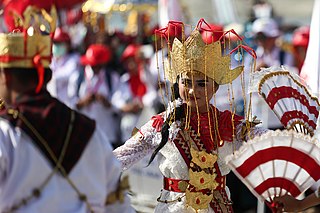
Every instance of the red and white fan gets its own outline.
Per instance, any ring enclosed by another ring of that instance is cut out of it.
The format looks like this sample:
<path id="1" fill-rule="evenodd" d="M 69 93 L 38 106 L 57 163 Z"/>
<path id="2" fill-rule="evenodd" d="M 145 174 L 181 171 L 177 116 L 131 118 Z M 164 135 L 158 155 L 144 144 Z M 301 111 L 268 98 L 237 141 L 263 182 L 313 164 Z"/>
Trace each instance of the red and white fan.
<path id="1" fill-rule="evenodd" d="M 299 77 L 282 68 L 278 70 L 270 71 L 266 69 L 261 76 L 257 86 L 259 94 L 262 96 L 269 106 L 277 116 L 286 129 L 293 129 L 298 132 L 313 135 L 316 128 L 317 121 L 319 114 L 320 105 L 318 99 L 310 94 L 312 93 L 300 82 Z"/>
<path id="2" fill-rule="evenodd" d="M 297 197 L 306 190 L 313 184 L 320 179 L 320 147 L 319 143 L 316 139 L 302 133 L 298 133 L 293 130 L 270 131 L 247 142 L 237 151 L 232 155 L 227 156 L 226 161 L 228 165 L 239 178 L 251 191 L 259 200 L 264 201 L 270 204 L 275 196 L 281 196 L 287 194 Z"/>

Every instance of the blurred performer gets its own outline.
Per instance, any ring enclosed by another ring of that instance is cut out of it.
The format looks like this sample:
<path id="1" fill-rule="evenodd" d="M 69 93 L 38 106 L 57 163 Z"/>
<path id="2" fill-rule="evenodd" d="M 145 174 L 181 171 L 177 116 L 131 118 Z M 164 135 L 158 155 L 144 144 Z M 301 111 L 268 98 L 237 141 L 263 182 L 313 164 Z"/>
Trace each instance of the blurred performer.
<path id="1" fill-rule="evenodd" d="M 112 101 L 115 105 L 121 112 L 121 136 L 122 142 L 130 138 L 132 131 L 137 124 L 140 117 L 142 111 L 145 105 L 153 105 L 149 102 L 151 98 L 146 98 L 148 90 L 147 84 L 145 82 L 146 79 L 143 78 L 145 70 L 144 69 L 144 65 L 140 55 L 140 46 L 136 44 L 131 44 L 127 46 L 122 55 L 121 60 L 126 71 L 121 77 L 120 82 L 119 90 L 115 92 Z"/>
<path id="2" fill-rule="evenodd" d="M 57 28 L 54 33 L 52 50 L 53 52 L 52 63 L 51 61 L 50 67 L 52 71 L 52 78 L 48 85 L 48 91 L 55 97 L 70 107 L 72 104 L 72 99 L 73 99 L 72 95 L 68 89 L 69 80 L 73 73 L 77 73 L 80 72 L 80 57 L 78 53 L 72 52 L 71 47 L 71 40 L 69 34 L 61 28 Z"/>
<path id="3" fill-rule="evenodd" d="M 117 72 L 114 71 L 107 66 L 111 59 L 112 54 L 108 46 L 100 44 L 91 44 L 88 48 L 85 54 L 81 58 L 81 63 L 84 67 L 84 76 L 78 75 L 72 77 L 72 81 L 77 81 L 69 84 L 80 88 L 77 95 L 78 99 L 76 104 L 76 108 L 83 113 L 96 121 L 98 126 L 105 132 L 113 146 L 119 145 L 120 141 L 120 116 L 117 110 L 111 102 L 113 96 L 119 86 L 120 77 Z M 76 89 L 72 89 L 72 91 L 76 91 Z"/>
<path id="4" fill-rule="evenodd" d="M 133 212 L 119 185 L 119 180 L 121 169 L 120 164 L 112 154 L 112 148 L 103 133 L 96 126 L 94 121 L 71 109 L 48 93 L 46 86 L 51 77 L 51 71 L 48 67 L 51 60 L 51 49 L 53 32 L 55 27 L 56 12 L 53 8 L 50 15 L 41 9 L 42 17 L 38 16 L 39 9 L 29 6 L 24 13 L 24 18 L 19 20 L 23 22 L 24 31 L 6 34 L 0 34 L 0 95 L 3 99 L 0 118 L 0 212 L 28 212 L 32 213 L 55 212 L 63 213 L 110 212 Z M 45 31 L 35 28 L 42 24 L 48 27 Z"/>
<path id="5" fill-rule="evenodd" d="M 151 120 L 141 127 L 141 129 L 122 146 L 113 152 L 122 163 L 123 169 L 127 169 L 151 152 L 152 154 L 149 164 L 157 155 L 159 167 L 164 179 L 163 189 L 158 199 L 158 204 L 154 212 L 233 212 L 229 189 L 226 185 L 226 176 L 230 171 L 223 158 L 238 148 L 246 138 L 262 134 L 265 130 L 254 127 L 253 123 L 244 121 L 242 117 L 228 111 L 220 111 L 209 103 L 220 85 L 229 83 L 239 76 L 243 70 L 242 65 L 230 71 L 230 57 L 221 55 L 221 46 L 219 42 L 215 42 L 208 45 L 204 44 L 198 27 L 192 31 L 190 36 L 182 40 L 174 39 L 172 47 L 168 48 L 170 58 L 165 63 L 165 74 L 173 86 L 173 101 L 169 103 L 166 111 L 154 116 Z M 201 20 L 198 25 L 204 22 Z"/>
<path id="6" fill-rule="evenodd" d="M 292 44 L 293 46 L 293 53 L 295 60 L 295 65 L 299 70 L 299 75 L 305 59 L 309 41 L 310 29 L 310 27 L 306 26 L 302 26 L 298 28 L 293 32 Z"/>

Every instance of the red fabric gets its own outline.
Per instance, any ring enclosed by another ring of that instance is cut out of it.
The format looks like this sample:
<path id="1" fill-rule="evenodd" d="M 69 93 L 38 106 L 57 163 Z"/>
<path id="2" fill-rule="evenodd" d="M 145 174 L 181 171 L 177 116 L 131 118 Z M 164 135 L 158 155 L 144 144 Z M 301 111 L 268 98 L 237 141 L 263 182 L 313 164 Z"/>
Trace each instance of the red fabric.
<path id="1" fill-rule="evenodd" d="M 142 98 L 145 94 L 147 90 L 146 85 L 141 81 L 140 76 L 141 75 L 131 75 L 129 80 L 129 84 L 132 92 L 134 96 L 139 98 L 141 100 Z"/>
<path id="2" fill-rule="evenodd" d="M 215 202 L 214 201 L 213 199 L 211 203 L 210 201 L 210 204 L 211 208 L 215 211 L 213 212 L 222 213 L 224 212 L 221 208 L 219 201 L 219 200 Z M 219 189 L 219 192 L 223 200 L 223 202 L 227 202 L 229 201 L 229 197 L 225 189 L 221 189 L 220 191 Z M 225 206 L 227 210 L 226 213 L 231 213 L 235 212 L 233 210 L 232 204 L 226 205 Z"/>
<path id="3" fill-rule="evenodd" d="M 127 46 L 123 52 L 121 56 L 121 61 L 127 60 L 126 59 L 131 57 L 136 58 L 138 57 L 139 49 L 140 49 L 140 45 L 135 44 L 131 44 Z"/>
<path id="4" fill-rule="evenodd" d="M 43 85 L 44 79 L 44 68 L 41 62 L 41 57 L 38 53 L 38 55 L 36 55 L 33 59 L 34 66 L 36 67 L 38 74 L 38 84 L 35 91 L 37 93 L 39 93 Z"/>
<path id="5" fill-rule="evenodd" d="M 71 40 L 69 34 L 61 28 L 57 28 L 54 33 L 53 42 L 59 43 L 63 42 L 67 42 L 67 43 L 71 42 Z"/>
<path id="6" fill-rule="evenodd" d="M 184 130 L 180 130 L 173 142 L 179 151 L 181 155 L 185 161 L 186 165 L 190 166 L 191 156 L 188 141 L 185 141 L 183 136 L 182 135 L 181 131 L 183 131 Z M 211 145 L 208 143 L 204 144 L 202 139 L 201 137 L 201 141 L 198 136 L 197 136 L 192 128 L 192 124 L 191 126 L 190 137 L 192 138 L 199 150 L 205 150 L 203 149 L 209 150 L 210 148 L 205 146 Z M 213 201 L 210 204 L 211 208 L 216 212 L 222 212 L 220 204 L 215 200 L 211 200 Z M 216 179 L 219 181 L 219 180 L 223 180 L 225 177 L 221 175 L 221 173 L 217 162 L 215 162 L 214 165 L 215 171 L 217 175 Z M 228 201 L 228 197 L 226 192 L 224 188 L 217 188 L 223 199 L 223 201 L 227 202 Z M 227 211 L 227 212 L 232 213 L 233 211 L 232 206 L 230 205 L 226 205 Z M 204 145 L 205 147 L 202 146 Z M 169 190 L 169 185 L 168 188 Z"/>
<path id="7" fill-rule="evenodd" d="M 92 66 L 104 64 L 109 62 L 111 59 L 112 54 L 110 49 L 108 46 L 100 44 L 91 44 L 86 51 L 85 55 L 81 56 L 81 57 L 80 61 L 82 65 L 88 65 Z"/>
<path id="8" fill-rule="evenodd" d="M 71 9 L 67 11 L 66 24 L 68 25 L 72 25 L 76 24 L 81 21 L 82 17 L 83 17 L 83 13 L 81 8 L 75 8 Z"/>
<path id="9" fill-rule="evenodd" d="M 159 115 L 156 115 L 151 118 L 153 120 L 152 127 L 156 129 L 157 132 L 160 132 L 162 128 L 162 126 L 164 122 L 164 121 L 163 117 Z"/>
<path id="10" fill-rule="evenodd" d="M 201 35 L 203 40 L 206 44 L 210 44 L 217 41 L 222 37 L 224 32 L 223 30 L 223 26 L 222 25 L 212 24 L 208 24 L 210 25 L 202 29 Z"/>
<path id="11" fill-rule="evenodd" d="M 56 157 L 60 156 L 70 122 L 71 109 L 56 99 L 50 96 L 50 94 L 46 91 L 42 90 L 37 94 L 33 91 L 17 98 L 15 103 L 9 107 L 19 111 L 33 126 L 46 141 Z M 95 129 L 95 123 L 94 121 L 79 113 L 75 112 L 75 117 L 74 124 L 69 143 L 62 165 L 68 174 L 70 172 L 81 156 Z M 47 158 L 51 165 L 55 166 L 56 164 L 37 137 L 35 135 L 20 119 L 14 119 L 11 115 L 7 114 L 7 109 L 0 112 L 0 116 L 9 121 L 13 126 L 21 128 L 32 140 L 39 149 Z"/>
<path id="12" fill-rule="evenodd" d="M 234 115 L 229 111 L 220 112 L 220 111 L 212 106 L 213 111 L 210 111 L 210 125 L 209 124 L 208 112 L 199 115 L 200 121 L 200 137 L 208 152 L 212 150 L 217 148 L 216 144 L 223 146 L 220 140 L 224 141 L 233 142 L 233 134 L 235 134 L 235 130 L 233 130 L 236 126 L 240 124 L 243 117 L 239 116 L 235 114 Z M 198 130 L 198 116 L 195 112 L 191 117 L 191 122 L 192 130 L 193 128 L 197 134 Z M 216 119 L 217 119 L 219 134 L 215 136 L 216 132 L 215 130 L 216 123 Z M 212 133 L 212 138 L 215 139 L 215 142 L 212 142 L 211 135 Z M 210 127 L 211 125 L 211 133 L 210 135 Z M 218 118 L 215 117 L 216 114 Z"/>
<path id="13" fill-rule="evenodd" d="M 186 192 L 179 189 L 179 183 L 180 181 L 184 181 L 188 183 L 189 181 L 190 180 L 175 179 L 171 178 L 163 177 L 163 189 L 170 191 L 177 192 Z M 225 189 L 226 177 L 227 176 L 217 176 L 215 179 L 215 180 L 218 184 L 218 186 L 214 189 L 217 190 Z M 194 187 L 192 191 L 196 191 Z M 207 190 L 199 190 L 202 191 L 202 192 Z"/>
<path id="14" fill-rule="evenodd" d="M 249 175 L 252 171 L 260 165 L 267 162 L 274 160 L 283 160 L 288 161 L 297 165 L 308 172 L 314 180 L 320 180 L 320 165 L 312 158 L 308 155 L 300 151 L 290 147 L 271 147 L 257 152 L 246 160 L 243 164 L 236 169 L 239 174 L 244 178 Z"/>
<path id="15" fill-rule="evenodd" d="M 21 27 L 19 28 L 15 26 L 14 20 L 12 15 L 12 11 L 14 11 L 22 17 L 23 17 L 23 13 L 27 7 L 27 6 L 32 5 L 37 7 L 38 8 L 42 8 L 48 11 L 50 11 L 52 5 L 54 5 L 59 9 L 69 9 L 76 5 L 81 3 L 85 1 L 86 0 L 7 0 L 9 1 L 5 1 L 1 2 L 4 8 L 4 16 L 5 22 L 8 28 L 9 32 L 13 31 L 15 29 L 19 29 L 22 31 Z"/>
<path id="16" fill-rule="evenodd" d="M 218 121 L 218 127 L 220 135 L 222 140 L 230 142 L 233 142 L 233 134 L 235 134 L 236 129 L 232 129 L 239 125 L 244 118 L 241 116 L 234 114 L 233 115 L 230 111 L 226 110 L 226 111 L 220 113 Z"/>
<path id="17" fill-rule="evenodd" d="M 309 47 L 308 46 L 310 33 L 310 27 L 308 26 L 301 26 L 294 31 L 292 40 L 292 44 L 295 46 L 301 46 L 305 48 Z"/>

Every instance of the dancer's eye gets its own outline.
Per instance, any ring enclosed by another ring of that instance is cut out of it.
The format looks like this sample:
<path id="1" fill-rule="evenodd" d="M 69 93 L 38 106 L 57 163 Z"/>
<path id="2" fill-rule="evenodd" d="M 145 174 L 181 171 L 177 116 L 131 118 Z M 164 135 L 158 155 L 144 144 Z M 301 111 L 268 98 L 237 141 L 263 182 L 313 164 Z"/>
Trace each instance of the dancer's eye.
<path id="1" fill-rule="evenodd" d="M 191 86 L 192 85 L 192 81 L 188 79 L 182 79 L 182 84 L 186 86 Z"/>
<path id="2" fill-rule="evenodd" d="M 197 85 L 200 87 L 205 87 L 206 85 L 206 83 L 204 82 L 199 82 Z"/>

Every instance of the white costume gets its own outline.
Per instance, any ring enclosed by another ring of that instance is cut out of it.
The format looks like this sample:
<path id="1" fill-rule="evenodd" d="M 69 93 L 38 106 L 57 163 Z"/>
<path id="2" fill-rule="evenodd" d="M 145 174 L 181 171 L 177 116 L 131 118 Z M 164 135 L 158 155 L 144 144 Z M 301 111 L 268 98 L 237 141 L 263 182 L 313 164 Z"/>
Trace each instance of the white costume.
<path id="1" fill-rule="evenodd" d="M 19 128 L 13 128 L 7 120 L 0 118 L 0 212 L 4 212 L 32 194 L 34 189 L 39 187 L 52 172 L 53 169 L 46 158 L 35 145 L 27 134 Z M 104 135 L 100 131 L 96 129 L 77 163 L 69 174 L 70 178 L 82 194 L 86 196 L 94 212 L 134 212 L 126 200 L 123 204 L 117 203 L 107 206 L 104 205 L 107 195 L 116 190 L 118 183 L 121 169 L 119 164 L 112 154 L 112 149 Z M 88 210 L 85 202 L 80 201 L 77 193 L 60 173 L 55 173 L 41 192 L 40 197 L 33 197 L 26 205 L 22 205 L 16 212 L 33 213 L 51 213 L 71 213 L 86 213 Z"/>
<path id="2" fill-rule="evenodd" d="M 53 58 L 52 63 L 51 61 L 50 67 L 52 71 L 52 78 L 48 85 L 47 86 L 48 90 L 51 94 L 51 95 L 55 97 L 70 107 L 72 107 L 73 94 L 69 92 L 69 78 L 75 73 L 76 73 L 80 72 L 80 68 L 79 64 L 80 58 L 78 54 L 69 54 L 57 59 L 58 58 Z"/>
<path id="3" fill-rule="evenodd" d="M 162 137 L 161 132 L 157 131 L 154 126 L 153 128 L 154 120 L 150 120 L 140 129 L 139 133 L 131 138 L 122 146 L 113 151 L 115 155 L 121 162 L 123 169 L 127 169 L 137 162 L 145 156 L 153 152 L 159 144 Z M 166 144 L 160 151 L 158 154 L 159 169 L 163 176 L 167 178 L 189 180 L 188 166 L 179 151 L 173 140 L 176 138 L 180 128 L 181 123 L 178 121 L 172 123 L 169 129 L 169 140 Z M 154 212 L 173 212 L 177 213 L 188 212 L 195 212 L 194 210 L 186 207 L 186 198 L 184 192 L 176 192 L 163 189 L 159 198 L 159 199 L 163 201 L 167 200 L 168 202 L 159 202 Z M 228 174 L 230 170 L 224 162 L 224 158 L 233 152 L 236 145 L 237 149 L 241 144 L 241 140 L 238 140 L 233 143 L 225 142 L 223 146 L 218 148 L 218 164 L 222 176 Z M 266 131 L 256 128 L 251 130 L 252 135 L 261 134 Z M 209 206 L 208 209 L 200 210 L 197 212 L 214 212 L 214 210 Z M 230 200 L 230 194 L 228 189 L 226 186 L 226 191 Z M 240 124 L 236 129 L 241 129 Z M 237 131 L 237 137 L 241 134 Z M 180 197 L 181 201 L 177 201 Z M 170 201 L 176 200 L 173 202 Z"/>

